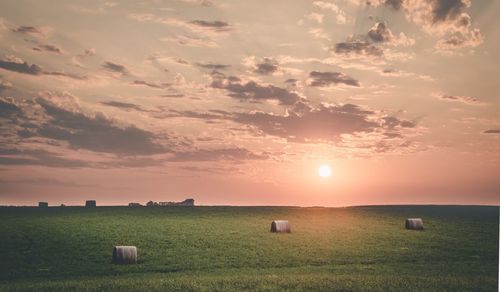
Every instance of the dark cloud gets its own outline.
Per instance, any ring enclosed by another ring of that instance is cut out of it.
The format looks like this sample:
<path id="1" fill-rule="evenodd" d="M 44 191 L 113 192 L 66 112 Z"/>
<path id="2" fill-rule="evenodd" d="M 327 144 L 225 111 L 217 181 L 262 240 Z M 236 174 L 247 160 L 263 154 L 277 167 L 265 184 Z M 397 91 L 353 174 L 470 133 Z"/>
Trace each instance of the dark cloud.
<path id="1" fill-rule="evenodd" d="M 0 148 L 0 165 L 38 165 L 52 167 L 77 168 L 90 167 L 91 163 L 83 160 L 73 159 L 66 158 L 56 153 L 51 152 L 44 150 L 23 150 L 12 148 Z"/>
<path id="2" fill-rule="evenodd" d="M 231 67 L 231 65 L 220 64 L 208 63 L 195 63 L 196 66 L 201 68 L 213 70 L 223 70 L 227 69 Z"/>
<path id="3" fill-rule="evenodd" d="M 14 119 L 18 116 L 22 115 L 23 113 L 22 109 L 17 105 L 16 104 L 14 99 L 12 98 L 6 97 L 4 98 L 0 98 L 0 117 L 3 118 Z"/>
<path id="4" fill-rule="evenodd" d="M 439 97 L 444 100 L 451 101 L 456 101 L 461 102 L 467 104 L 474 105 L 478 105 L 482 103 L 477 99 L 473 97 L 467 96 L 446 95 L 440 95 Z"/>
<path id="5" fill-rule="evenodd" d="M 223 74 L 219 72 L 213 72 L 212 75 L 213 80 L 211 84 L 213 88 L 225 89 L 230 93 L 227 95 L 237 99 L 257 102 L 269 100 L 278 100 L 281 104 L 288 105 L 293 104 L 301 99 L 299 95 L 286 89 L 269 84 L 270 85 L 260 85 L 254 81 L 242 82 L 238 77 L 232 76 L 227 77 Z"/>
<path id="6" fill-rule="evenodd" d="M 385 0 L 384 3 L 385 5 L 390 7 L 396 10 L 400 10 L 403 4 L 404 0 Z"/>
<path id="7" fill-rule="evenodd" d="M 253 126 L 264 134 L 281 137 L 291 141 L 300 142 L 339 141 L 342 134 L 352 134 L 358 132 L 371 132 L 380 126 L 378 123 L 369 119 L 369 117 L 376 114 L 371 111 L 364 110 L 355 105 L 350 104 L 346 104 L 341 106 L 331 106 L 321 105 L 317 108 L 311 108 L 307 106 L 298 110 L 289 110 L 285 116 L 277 115 L 261 112 L 239 114 L 235 117 L 235 121 Z"/>
<path id="8" fill-rule="evenodd" d="M 24 74 L 35 75 L 47 75 L 52 76 L 65 77 L 78 80 L 86 80 L 87 77 L 74 74 L 57 71 L 49 72 L 44 70 L 39 66 L 35 64 L 29 65 L 27 62 L 23 61 L 22 62 L 18 61 L 0 60 L 0 68 L 11 71 Z"/>
<path id="9" fill-rule="evenodd" d="M 16 28 L 12 29 L 13 32 L 25 34 L 38 35 L 44 35 L 44 32 L 40 29 L 34 26 L 19 26 Z"/>
<path id="10" fill-rule="evenodd" d="M 128 69 L 124 66 L 119 64 L 108 61 L 107 61 L 102 64 L 101 63 L 101 67 L 109 71 L 119 73 L 125 75 L 129 75 L 130 73 Z"/>
<path id="11" fill-rule="evenodd" d="M 341 142 L 343 134 L 379 133 L 388 139 L 399 138 L 403 137 L 402 133 L 404 129 L 416 128 L 415 123 L 392 116 L 388 116 L 372 110 L 364 109 L 354 104 L 334 105 L 321 105 L 314 107 L 303 101 L 299 101 L 283 115 L 263 112 L 253 112 L 249 113 L 220 111 L 199 112 L 185 111 L 170 111 L 168 117 L 183 117 L 200 119 L 208 121 L 218 120 L 229 120 L 249 127 L 258 134 L 276 136 L 294 142 L 306 143 L 329 142 Z"/>
<path id="12" fill-rule="evenodd" d="M 33 50 L 38 51 L 44 51 L 59 54 L 63 54 L 63 53 L 62 49 L 55 45 L 49 44 L 43 44 L 45 45 L 40 45 L 33 48 Z"/>
<path id="13" fill-rule="evenodd" d="M 243 148 L 226 148 L 224 149 L 214 149 L 210 150 L 206 149 L 201 149 L 192 151 L 182 152 L 178 152 L 168 160 L 174 162 L 197 161 L 212 161 L 221 160 L 232 161 L 255 160 L 264 160 L 269 158 L 269 155 L 265 153 L 258 154 Z"/>
<path id="14" fill-rule="evenodd" d="M 64 77 L 77 80 L 87 80 L 89 79 L 85 76 L 82 76 L 70 73 L 55 71 L 53 72 L 46 72 L 42 73 L 45 75 L 56 76 Z"/>
<path id="15" fill-rule="evenodd" d="M 392 37 L 392 33 L 391 32 L 387 27 L 385 23 L 381 22 L 377 23 L 376 23 L 374 27 L 373 27 L 368 31 L 367 35 L 370 40 L 374 42 L 386 42 L 391 41 Z"/>
<path id="16" fill-rule="evenodd" d="M 97 152 L 103 152 L 127 155 L 148 155 L 167 152 L 164 147 L 154 142 L 155 135 L 151 132 L 140 129 L 134 126 L 120 127 L 114 125 L 112 121 L 102 115 L 96 115 L 90 118 L 82 113 L 69 111 L 39 99 L 38 101 L 52 119 L 49 123 L 43 124 L 37 131 L 40 136 L 57 140 L 67 141 L 73 149 L 77 149 L 82 148 Z"/>
<path id="17" fill-rule="evenodd" d="M 163 94 L 165 95 L 160 95 L 160 97 L 173 98 L 179 98 L 184 97 L 184 94 Z"/>
<path id="18" fill-rule="evenodd" d="M 436 49 L 447 51 L 467 47 L 475 47 L 481 44 L 483 39 L 479 29 L 472 27 L 471 18 L 467 11 L 471 4 L 470 0 L 437 0 L 415 1 L 393 0 L 386 0 L 380 3 L 395 9 L 404 11 L 408 19 L 423 27 L 428 33 L 434 33 L 438 36 L 445 36 L 436 45 Z"/>
<path id="19" fill-rule="evenodd" d="M 329 86 L 333 84 L 337 85 L 338 84 L 343 84 L 356 87 L 359 87 L 360 85 L 359 81 L 342 73 L 338 72 L 326 72 L 312 71 L 309 75 L 310 80 L 309 83 L 310 86 L 322 87 Z"/>
<path id="20" fill-rule="evenodd" d="M 142 85 L 153 88 L 162 89 L 169 87 L 173 84 L 169 83 L 161 83 L 151 82 L 140 80 L 134 80 L 133 84 L 136 85 Z"/>
<path id="21" fill-rule="evenodd" d="M 256 63 L 254 71 L 257 73 L 265 75 L 273 74 L 275 72 L 279 69 L 279 65 L 277 61 L 271 58 L 264 58 L 263 62 L 261 63 Z"/>
<path id="22" fill-rule="evenodd" d="M 366 41 L 356 40 L 348 40 L 348 41 L 335 44 L 334 48 L 334 52 L 338 54 L 342 54 L 347 56 L 352 55 L 362 55 L 376 57 L 382 57 L 384 53 L 382 49 Z"/>
<path id="23" fill-rule="evenodd" d="M 435 22 L 446 21 L 452 19 L 456 19 L 457 17 L 461 17 L 463 12 L 468 6 L 466 0 L 434 0 L 430 1 L 433 5 L 433 21 Z"/>
<path id="24" fill-rule="evenodd" d="M 41 67 L 35 64 L 30 65 L 26 62 L 17 62 L 5 60 L 0 60 L 0 68 L 7 70 L 25 74 L 35 75 L 39 75 L 43 74 L 43 71 Z"/>
<path id="25" fill-rule="evenodd" d="M 114 101 L 104 101 L 106 102 L 101 102 L 101 104 L 109 106 L 123 109 L 128 110 L 146 111 L 148 110 L 144 110 L 141 106 L 135 104 L 122 102 Z"/>
<path id="26" fill-rule="evenodd" d="M 229 23 L 222 21 L 211 21 L 199 20 L 195 20 L 188 23 L 195 25 L 196 26 L 197 26 L 213 30 L 213 31 L 220 32 L 227 31 L 231 29 L 231 25 Z"/>
<path id="27" fill-rule="evenodd" d="M 500 129 L 488 129 L 490 130 L 486 130 L 482 133 L 489 134 L 500 134 Z"/>
<path id="28" fill-rule="evenodd" d="M 0 113 L 2 118 L 7 118 L 13 126 L 11 131 L 17 129 L 18 138 L 45 138 L 67 142 L 72 149 L 85 149 L 97 152 L 111 153 L 119 155 L 149 155 L 168 152 L 165 147 L 155 142 L 156 138 L 154 133 L 132 126 L 117 126 L 113 121 L 101 114 L 88 115 L 75 108 L 66 108 L 41 97 L 29 102 L 28 107 L 23 109 L 13 99 L 1 98 Z M 32 111 L 37 109 L 42 111 L 35 113 L 39 120 L 31 121 L 26 118 L 26 111 Z"/>

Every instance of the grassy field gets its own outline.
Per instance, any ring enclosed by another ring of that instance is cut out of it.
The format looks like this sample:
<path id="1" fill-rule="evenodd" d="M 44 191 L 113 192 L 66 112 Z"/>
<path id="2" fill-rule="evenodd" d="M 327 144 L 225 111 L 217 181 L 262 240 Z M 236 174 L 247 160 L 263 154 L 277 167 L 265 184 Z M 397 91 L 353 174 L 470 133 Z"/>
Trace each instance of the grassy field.
<path id="1" fill-rule="evenodd" d="M 294 290 L 335 291 L 339 290 L 456 291 L 496 291 L 498 287 L 498 226 L 499 207 L 449 206 L 374 206 L 342 208 L 246 207 L 171 207 L 149 208 L 101 207 L 90 209 L 73 207 L 41 209 L 35 208 L 0 208 L 0 290 L 18 290 L 63 291 L 74 290 L 171 291 Z M 137 265 L 120 266 L 110 263 L 113 245 L 134 245 L 138 247 L 139 261 Z M 292 226 L 292 234 L 273 234 L 269 232 L 272 219 L 288 219 Z M 423 217 L 425 231 L 406 231 L 403 220 L 408 217 Z"/>

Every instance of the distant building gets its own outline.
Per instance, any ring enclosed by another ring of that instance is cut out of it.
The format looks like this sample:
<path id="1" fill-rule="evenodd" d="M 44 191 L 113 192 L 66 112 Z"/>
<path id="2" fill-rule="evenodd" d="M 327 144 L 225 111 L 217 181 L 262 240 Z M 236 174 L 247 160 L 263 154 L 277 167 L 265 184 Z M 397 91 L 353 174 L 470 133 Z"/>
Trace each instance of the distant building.
<path id="1" fill-rule="evenodd" d="M 194 199 L 187 199 L 181 202 L 157 202 L 159 203 L 154 202 L 154 205 L 163 206 L 194 206 Z"/>
<path id="2" fill-rule="evenodd" d="M 141 207 L 143 206 L 139 203 L 137 203 L 131 202 L 133 203 L 129 203 L 128 206 L 131 207 Z"/>
<path id="3" fill-rule="evenodd" d="M 158 203 L 151 201 L 149 201 L 146 205 L 147 207 L 151 207 L 159 205 L 158 204 Z"/>
<path id="4" fill-rule="evenodd" d="M 38 204 L 38 208 L 39 207 L 45 208 L 48 207 L 48 202 L 39 202 Z"/>
<path id="5" fill-rule="evenodd" d="M 65 204 L 61 204 L 60 207 L 66 207 L 66 205 Z"/>
<path id="6" fill-rule="evenodd" d="M 177 205 L 182 206 L 194 206 L 195 204 L 195 200 L 191 198 L 189 199 L 187 199 L 181 202 L 177 203 Z"/>
<path id="7" fill-rule="evenodd" d="M 96 201 L 94 200 L 87 200 L 85 203 L 85 207 L 96 207 Z"/>

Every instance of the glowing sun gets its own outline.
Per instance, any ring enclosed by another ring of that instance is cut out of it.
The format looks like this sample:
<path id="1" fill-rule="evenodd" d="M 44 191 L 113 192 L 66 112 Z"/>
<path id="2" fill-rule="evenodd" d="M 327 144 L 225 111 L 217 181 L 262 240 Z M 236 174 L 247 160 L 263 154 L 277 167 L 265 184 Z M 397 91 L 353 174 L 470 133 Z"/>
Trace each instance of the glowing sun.
<path id="1" fill-rule="evenodd" d="M 332 172 L 331 167 L 327 165 L 321 165 L 318 170 L 318 173 L 321 178 L 327 178 L 331 176 Z"/>

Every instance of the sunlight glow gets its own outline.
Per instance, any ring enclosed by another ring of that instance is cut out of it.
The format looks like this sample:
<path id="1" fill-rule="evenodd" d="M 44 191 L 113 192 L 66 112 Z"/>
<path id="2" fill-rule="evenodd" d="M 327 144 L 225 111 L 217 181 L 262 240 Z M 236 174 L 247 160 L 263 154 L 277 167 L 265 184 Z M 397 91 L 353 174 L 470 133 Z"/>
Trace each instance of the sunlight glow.
<path id="1" fill-rule="evenodd" d="M 319 176 L 323 178 L 327 178 L 331 176 L 332 172 L 330 166 L 326 165 L 321 165 L 318 170 L 318 172 Z"/>

